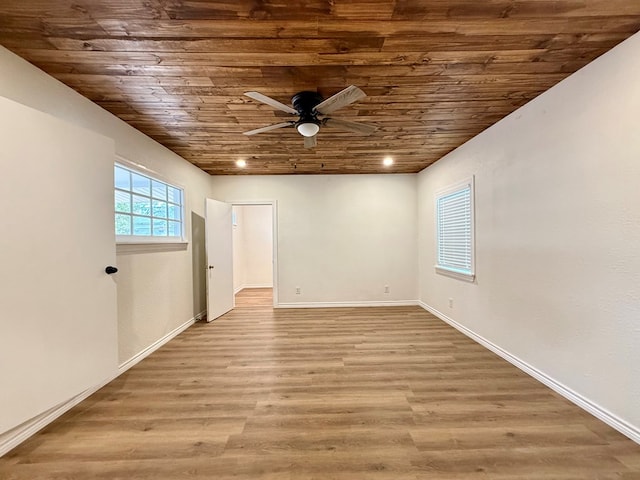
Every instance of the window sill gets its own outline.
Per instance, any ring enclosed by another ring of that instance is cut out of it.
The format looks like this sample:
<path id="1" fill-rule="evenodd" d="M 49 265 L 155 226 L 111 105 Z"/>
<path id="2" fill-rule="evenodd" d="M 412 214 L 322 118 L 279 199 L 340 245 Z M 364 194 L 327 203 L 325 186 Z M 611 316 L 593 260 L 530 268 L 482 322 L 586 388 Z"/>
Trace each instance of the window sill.
<path id="1" fill-rule="evenodd" d="M 454 278 L 465 281 L 470 282 L 475 282 L 475 273 L 466 273 L 458 271 L 444 267 L 436 265 L 435 267 L 436 273 Z"/>
<path id="2" fill-rule="evenodd" d="M 158 252 L 181 251 L 186 251 L 188 247 L 188 241 L 160 242 L 151 242 L 147 241 L 145 242 L 142 241 L 138 242 L 116 243 L 116 254 L 125 254 L 148 253 Z"/>

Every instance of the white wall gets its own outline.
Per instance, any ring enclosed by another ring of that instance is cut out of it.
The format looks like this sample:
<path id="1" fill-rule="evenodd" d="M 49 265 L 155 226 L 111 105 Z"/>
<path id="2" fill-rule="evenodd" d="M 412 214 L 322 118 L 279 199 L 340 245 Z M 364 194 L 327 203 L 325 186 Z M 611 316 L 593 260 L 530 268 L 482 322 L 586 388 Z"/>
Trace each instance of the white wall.
<path id="1" fill-rule="evenodd" d="M 232 207 L 238 213 L 237 224 L 234 228 L 234 259 L 236 254 L 236 247 L 242 251 L 237 254 L 242 259 L 238 263 L 240 280 L 238 278 L 238 286 L 233 288 L 250 288 L 273 287 L 273 222 L 271 205 L 244 205 Z M 236 273 L 236 263 L 234 263 L 234 284 Z M 239 237 L 238 243 L 235 238 Z"/>
<path id="2" fill-rule="evenodd" d="M 421 300 L 615 416 L 640 435 L 640 165 L 640 34 L 636 35 L 419 174 L 419 255 Z M 434 191 L 470 175 L 475 175 L 476 247 L 476 282 L 472 284 L 435 274 Z M 448 299 L 453 298 L 453 308 L 448 307 Z"/>
<path id="3" fill-rule="evenodd" d="M 194 267 L 205 262 L 194 261 L 194 257 L 202 255 L 204 232 L 201 220 L 204 216 L 204 200 L 210 190 L 210 177 L 203 172 L 109 113 L 0 46 L 0 95 L 113 139 L 116 153 L 129 160 L 145 166 L 170 181 L 185 186 L 187 202 L 187 230 L 191 233 L 192 228 L 196 228 L 197 233 L 186 247 L 179 249 L 149 249 L 144 252 L 120 249 L 117 260 L 119 358 L 120 363 L 128 360 L 205 309 L 204 275 Z"/>
<path id="4" fill-rule="evenodd" d="M 233 211 L 236 216 L 236 223 L 233 227 L 233 247 L 234 291 L 238 291 L 244 288 L 273 287 L 273 232 L 272 205 L 233 205 Z"/>
<path id="5" fill-rule="evenodd" d="M 356 303 L 416 301 L 417 295 L 417 278 L 416 175 L 343 175 L 337 176 L 316 175 L 312 176 L 212 176 L 213 198 L 224 201 L 277 200 L 278 273 L 279 304 Z M 384 285 L 389 285 L 390 293 L 384 294 Z M 301 287 L 301 294 L 297 295 L 294 289 Z"/>

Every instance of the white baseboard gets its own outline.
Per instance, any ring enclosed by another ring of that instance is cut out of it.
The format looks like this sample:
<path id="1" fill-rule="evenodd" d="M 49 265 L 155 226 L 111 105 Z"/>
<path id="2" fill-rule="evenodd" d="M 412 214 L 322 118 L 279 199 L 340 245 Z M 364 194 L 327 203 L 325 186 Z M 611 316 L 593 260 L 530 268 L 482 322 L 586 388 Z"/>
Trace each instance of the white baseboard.
<path id="1" fill-rule="evenodd" d="M 260 288 L 273 288 L 273 284 L 246 284 L 234 289 L 234 294 L 236 294 L 245 289 Z"/>
<path id="2" fill-rule="evenodd" d="M 363 307 L 378 307 L 401 306 L 417 306 L 419 303 L 415 300 L 398 300 L 394 301 L 371 301 L 349 302 L 311 302 L 289 303 L 280 303 L 273 307 L 275 308 L 340 308 Z"/>
<path id="3" fill-rule="evenodd" d="M 8 452 L 49 424 L 107 384 L 119 375 L 108 378 L 99 384 L 88 389 L 64 403 L 57 406 L 26 422 L 0 435 L 0 458 Z"/>
<path id="4" fill-rule="evenodd" d="M 206 312 L 202 312 L 197 315 L 164 336 L 127 361 L 120 365 L 113 375 L 96 385 L 86 390 L 67 401 L 18 426 L 11 430 L 0 435 L 0 457 L 2 456 L 54 421 L 75 406 L 112 381 L 127 370 L 135 365 L 192 325 L 206 314 Z"/>
<path id="5" fill-rule="evenodd" d="M 426 310 L 493 352 L 526 373 L 547 386 L 570 401 L 610 426 L 640 445 L 640 428 L 629 423 L 561 383 L 524 361 L 449 317 L 445 314 L 425 303 L 420 300 L 419 305 Z"/>
<path id="6" fill-rule="evenodd" d="M 158 349 L 192 325 L 197 321 L 206 316 L 206 311 L 203 311 L 170 332 L 119 366 L 117 374 L 115 378 L 129 369 Z"/>

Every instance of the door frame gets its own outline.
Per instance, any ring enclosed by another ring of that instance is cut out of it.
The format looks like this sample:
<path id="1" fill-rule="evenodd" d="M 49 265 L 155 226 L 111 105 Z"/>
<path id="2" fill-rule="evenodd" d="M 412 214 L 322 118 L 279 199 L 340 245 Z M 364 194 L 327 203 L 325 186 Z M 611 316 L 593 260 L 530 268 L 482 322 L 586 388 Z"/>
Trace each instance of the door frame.
<path id="1" fill-rule="evenodd" d="M 277 222 L 277 200 L 223 200 L 227 203 L 229 203 L 233 206 L 253 206 L 270 205 L 272 213 L 272 239 L 273 253 L 272 251 L 273 277 L 272 281 L 273 287 L 273 307 L 278 307 L 278 245 Z"/>

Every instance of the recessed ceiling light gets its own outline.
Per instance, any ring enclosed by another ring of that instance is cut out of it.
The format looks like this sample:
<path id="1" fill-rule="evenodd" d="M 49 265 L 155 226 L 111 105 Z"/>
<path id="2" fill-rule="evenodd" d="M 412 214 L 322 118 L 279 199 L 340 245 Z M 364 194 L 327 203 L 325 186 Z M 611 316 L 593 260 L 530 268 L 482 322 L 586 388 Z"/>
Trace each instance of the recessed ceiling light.
<path id="1" fill-rule="evenodd" d="M 389 166 L 393 165 L 394 162 L 392 158 L 390 157 L 385 157 L 383 161 L 383 165 L 385 166 Z"/>
<path id="2" fill-rule="evenodd" d="M 236 161 L 236 165 L 241 168 L 247 167 L 246 166 L 246 161 L 243 159 L 241 159 Z"/>

